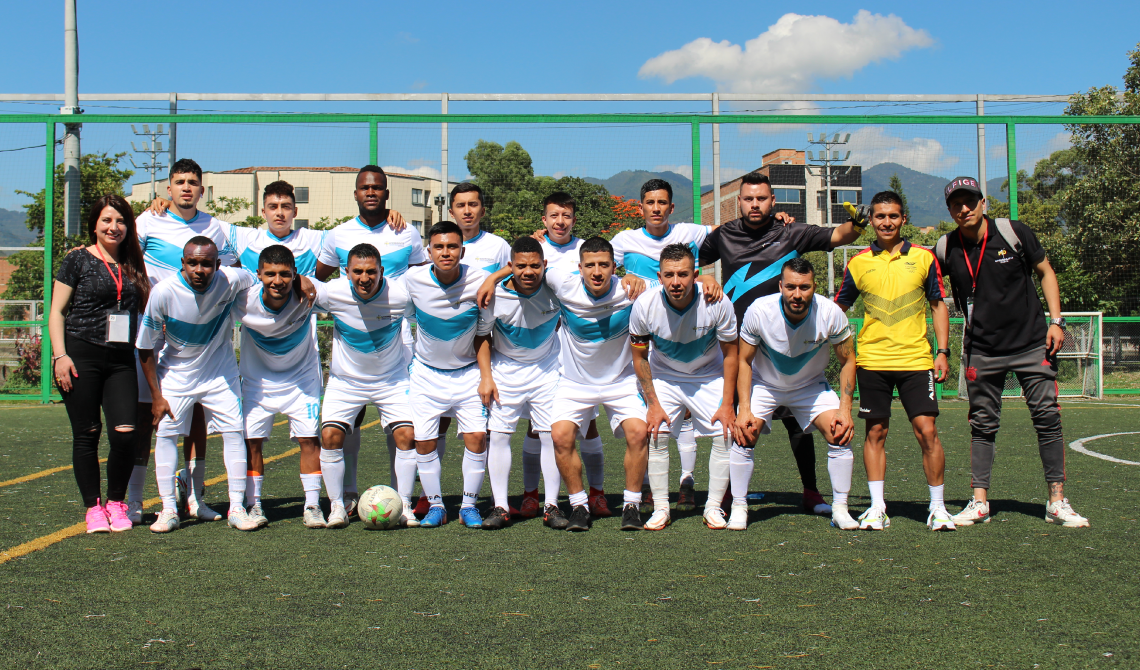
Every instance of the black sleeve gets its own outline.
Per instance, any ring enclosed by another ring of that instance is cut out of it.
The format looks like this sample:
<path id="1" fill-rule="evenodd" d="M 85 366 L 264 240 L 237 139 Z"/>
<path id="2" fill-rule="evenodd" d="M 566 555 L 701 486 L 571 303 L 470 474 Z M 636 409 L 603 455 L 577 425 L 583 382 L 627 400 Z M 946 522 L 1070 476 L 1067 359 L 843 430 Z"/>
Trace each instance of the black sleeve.
<path id="1" fill-rule="evenodd" d="M 1037 265 L 1046 257 L 1046 253 L 1033 230 L 1027 226 L 1016 220 L 1012 220 L 1011 226 L 1021 242 L 1025 258 L 1031 268 Z"/>
<path id="2" fill-rule="evenodd" d="M 719 241 L 719 236 L 723 226 L 714 230 L 706 236 L 699 249 L 699 256 L 698 267 L 701 267 L 713 264 L 720 260 Z"/>
<path id="3" fill-rule="evenodd" d="M 67 254 L 62 261 L 58 272 L 56 278 L 59 282 L 74 289 L 80 280 L 81 271 L 80 252 L 76 251 Z"/>
<path id="4" fill-rule="evenodd" d="M 789 226 L 789 232 L 793 237 L 795 250 L 802 254 L 814 251 L 830 251 L 832 247 L 831 243 L 832 229 L 824 227 L 800 223 L 794 223 Z"/>

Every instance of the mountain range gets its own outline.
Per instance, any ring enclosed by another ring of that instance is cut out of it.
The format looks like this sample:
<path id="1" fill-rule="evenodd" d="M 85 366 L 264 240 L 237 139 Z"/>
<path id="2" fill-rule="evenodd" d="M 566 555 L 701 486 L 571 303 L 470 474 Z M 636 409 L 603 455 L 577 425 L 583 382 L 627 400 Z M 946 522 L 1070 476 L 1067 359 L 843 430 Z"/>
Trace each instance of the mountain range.
<path id="1" fill-rule="evenodd" d="M 670 183 L 673 189 L 674 212 L 670 217 L 671 222 L 693 222 L 692 180 L 680 174 L 671 171 L 653 172 L 642 170 L 625 170 L 603 180 L 589 177 L 583 178 L 587 182 L 604 186 L 612 195 L 616 195 L 629 199 L 640 200 L 640 187 L 650 179 L 662 179 Z"/>
<path id="2" fill-rule="evenodd" d="M 34 242 L 37 236 L 33 231 L 27 229 L 25 222 L 25 212 L 8 210 L 0 208 L 0 247 L 22 247 Z M 0 251 L 0 256 L 6 256 L 15 252 Z"/>
<path id="3" fill-rule="evenodd" d="M 943 195 L 943 190 L 949 179 L 920 172 L 896 163 L 882 163 L 862 171 L 864 202 L 868 202 L 875 193 L 889 189 L 889 183 L 892 176 L 897 174 L 900 179 L 910 213 L 909 223 L 917 227 L 937 226 L 939 221 L 950 220 Z M 1008 195 L 1000 191 L 1006 177 L 998 177 L 987 181 L 987 191 L 992 199 L 1004 202 L 1008 200 Z"/>

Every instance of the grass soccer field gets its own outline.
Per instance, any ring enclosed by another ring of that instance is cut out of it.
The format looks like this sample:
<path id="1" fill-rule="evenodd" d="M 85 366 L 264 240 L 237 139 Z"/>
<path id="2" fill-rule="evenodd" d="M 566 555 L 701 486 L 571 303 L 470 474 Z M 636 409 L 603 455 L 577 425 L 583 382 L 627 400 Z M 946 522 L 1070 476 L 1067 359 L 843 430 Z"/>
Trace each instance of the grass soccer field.
<path id="1" fill-rule="evenodd" d="M 1006 402 L 991 495 L 994 522 L 937 535 L 925 528 L 927 492 L 918 449 L 899 408 L 888 448 L 887 501 L 893 524 L 887 532 L 842 532 L 799 510 L 799 480 L 783 431 L 761 439 L 752 489 L 768 492 L 762 504 L 753 507 L 747 532 L 709 531 L 695 511 L 661 532 L 621 533 L 616 518 L 599 520 L 588 533 L 554 532 L 533 518 L 496 532 L 466 530 L 454 519 L 443 528 L 373 532 L 358 522 L 343 530 L 308 530 L 300 524 L 302 500 L 295 453 L 267 464 L 265 491 L 269 527 L 249 534 L 231 530 L 222 522 L 188 524 L 162 537 L 139 526 L 129 533 L 91 536 L 67 530 L 84 519 L 70 465 L 70 431 L 63 406 L 0 406 L 0 667 L 7 668 L 715 668 L 1056 668 L 1140 666 L 1140 523 L 1140 456 L 1134 433 L 1087 441 L 1083 448 L 1131 465 L 1067 449 L 1068 496 L 1092 528 L 1068 529 L 1044 523 L 1045 486 L 1028 413 L 1018 398 Z M 1140 401 L 1064 402 L 1065 441 L 1140 430 Z M 967 407 L 964 402 L 945 402 L 939 422 L 947 457 L 947 503 L 955 513 L 969 496 Z M 389 481 L 383 434 L 376 426 L 364 431 L 360 486 Z M 443 465 L 448 509 L 458 507 L 460 450 L 453 439 Z M 620 503 L 622 448 L 607 440 L 607 486 L 615 510 Z M 869 501 L 859 456 L 851 505 L 857 514 Z M 208 477 L 224 475 L 220 440 L 211 438 Z M 291 452 L 285 425 L 266 446 L 267 457 Z M 707 479 L 708 440 L 699 441 L 698 502 Z M 224 511 L 225 481 L 208 487 L 206 500 Z M 521 440 L 516 440 L 512 492 L 521 492 Z M 829 494 L 822 446 L 818 439 L 820 489 Z"/>

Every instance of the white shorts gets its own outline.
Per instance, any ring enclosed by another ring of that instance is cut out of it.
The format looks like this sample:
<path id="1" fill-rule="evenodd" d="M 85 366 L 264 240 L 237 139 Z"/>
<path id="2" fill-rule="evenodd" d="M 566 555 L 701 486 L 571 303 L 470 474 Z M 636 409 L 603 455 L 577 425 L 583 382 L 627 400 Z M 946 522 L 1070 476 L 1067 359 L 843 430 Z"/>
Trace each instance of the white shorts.
<path id="1" fill-rule="evenodd" d="M 354 429 L 356 419 L 361 409 L 370 404 L 376 407 L 383 427 L 387 429 L 391 425 L 398 422 L 411 423 L 412 417 L 409 402 L 409 392 L 408 377 L 402 369 L 398 374 L 371 382 L 366 386 L 350 380 L 343 379 L 330 375 L 325 391 L 321 413 L 321 424 L 336 423 L 347 426 L 347 432 L 351 433 Z"/>
<path id="2" fill-rule="evenodd" d="M 509 379 L 496 376 L 495 381 L 498 389 L 499 401 L 491 404 L 489 413 L 488 430 L 503 433 L 513 433 L 519 420 L 524 417 L 530 420 L 533 429 L 537 432 L 550 432 L 556 392 L 560 376 L 558 369 L 554 369 L 540 379 L 532 382 L 525 388 L 510 388 Z"/>
<path id="3" fill-rule="evenodd" d="M 235 377 L 212 380 L 199 387 L 193 395 L 173 396 L 165 396 L 175 418 L 164 416 L 158 427 L 156 435 L 162 437 L 188 436 L 192 419 L 194 404 L 200 404 L 204 407 L 207 424 L 207 429 L 210 434 L 235 432 L 244 435 L 244 420 L 241 407 L 241 389 L 239 380 Z"/>
<path id="4" fill-rule="evenodd" d="M 449 371 L 432 368 L 414 360 L 410 368 L 410 397 L 416 441 L 434 440 L 438 439 L 440 418 L 445 415 L 454 416 L 458 425 L 458 433 L 481 433 L 487 430 L 487 411 L 478 394 L 480 372 L 477 365 Z"/>
<path id="5" fill-rule="evenodd" d="M 783 406 L 789 409 L 805 434 L 815 430 L 813 422 L 821 413 L 840 408 L 839 398 L 822 376 L 800 389 L 784 390 L 754 383 L 752 388 L 751 409 L 754 416 L 764 421 L 762 433 L 766 434 L 770 432 L 772 416 L 777 407 Z"/>
<path id="6" fill-rule="evenodd" d="M 680 433 L 686 409 L 691 413 L 694 432 L 697 437 L 713 437 L 724 434 L 725 429 L 731 434 L 732 426 L 723 426 L 718 422 L 714 424 L 712 418 L 723 402 L 724 380 L 719 378 L 705 382 L 681 382 L 659 379 L 654 380 L 654 387 L 660 404 L 670 420 L 671 435 L 676 438 Z"/>
<path id="7" fill-rule="evenodd" d="M 242 379 L 242 406 L 245 417 L 245 430 L 247 439 L 266 439 L 270 437 L 273 427 L 273 420 L 276 413 L 283 413 L 290 419 L 290 437 L 318 437 L 320 433 L 320 391 L 319 378 L 314 377 L 302 386 L 283 387 L 266 389 L 255 381 L 247 379 Z"/>
<path id="8" fill-rule="evenodd" d="M 600 405 L 606 410 L 612 432 L 617 438 L 625 435 L 620 425 L 626 420 L 631 419 L 645 420 L 647 408 L 635 376 L 630 376 L 607 385 L 587 385 L 562 378 L 558 385 L 554 405 L 552 425 L 561 421 L 572 421 L 578 426 L 580 431 L 597 415 L 596 407 Z"/>

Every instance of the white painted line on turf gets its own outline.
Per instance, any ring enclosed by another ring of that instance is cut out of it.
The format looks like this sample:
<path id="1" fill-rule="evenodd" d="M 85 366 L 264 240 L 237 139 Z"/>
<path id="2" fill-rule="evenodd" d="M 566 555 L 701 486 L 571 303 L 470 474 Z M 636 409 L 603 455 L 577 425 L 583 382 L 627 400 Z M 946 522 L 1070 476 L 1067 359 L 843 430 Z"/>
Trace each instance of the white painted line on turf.
<path id="1" fill-rule="evenodd" d="M 1108 461 L 1122 464 L 1135 465 L 1140 466 L 1140 462 L 1120 459 L 1096 452 L 1086 448 L 1085 443 L 1098 439 L 1126 435 L 1136 435 L 1140 433 L 1137 431 L 1096 435 L 1076 440 L 1070 443 L 1070 448 L 1081 453 Z"/>

